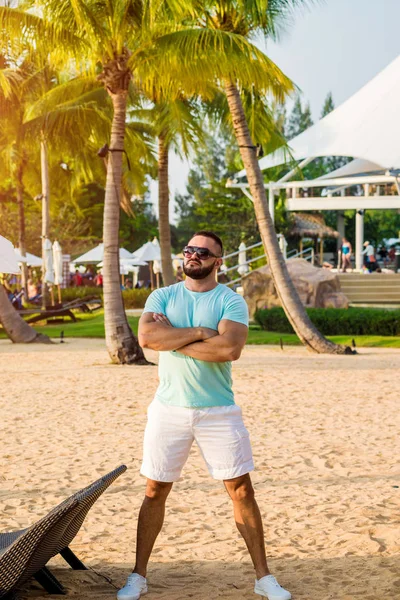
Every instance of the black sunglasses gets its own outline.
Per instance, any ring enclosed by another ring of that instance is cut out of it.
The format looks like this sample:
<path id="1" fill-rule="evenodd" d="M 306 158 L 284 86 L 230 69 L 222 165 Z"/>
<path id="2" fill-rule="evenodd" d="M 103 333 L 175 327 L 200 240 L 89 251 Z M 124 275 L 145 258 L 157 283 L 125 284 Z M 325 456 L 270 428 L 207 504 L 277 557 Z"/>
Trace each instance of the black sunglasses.
<path id="1" fill-rule="evenodd" d="M 195 254 L 197 254 L 198 258 L 201 260 L 206 260 L 211 257 L 217 258 L 221 258 L 218 256 L 211 252 L 208 248 L 193 246 L 186 246 L 183 250 L 183 255 L 187 258 Z"/>

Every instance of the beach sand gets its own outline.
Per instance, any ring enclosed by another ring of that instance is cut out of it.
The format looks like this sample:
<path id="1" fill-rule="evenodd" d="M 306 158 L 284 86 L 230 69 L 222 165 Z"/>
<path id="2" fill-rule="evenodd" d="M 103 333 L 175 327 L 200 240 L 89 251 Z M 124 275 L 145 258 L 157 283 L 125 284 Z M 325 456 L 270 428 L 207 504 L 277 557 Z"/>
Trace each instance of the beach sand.
<path id="1" fill-rule="evenodd" d="M 315 356 L 301 348 L 248 346 L 233 369 L 236 402 L 242 406 L 245 422 L 250 432 L 257 469 L 252 476 L 265 527 L 267 549 L 271 569 L 296 600 L 400 599 L 400 450 L 398 392 L 400 367 L 400 350 L 361 349 L 358 356 Z M 146 410 L 157 386 L 157 367 L 111 366 L 102 340 L 67 340 L 66 344 L 23 346 L 0 341 L 0 370 L 1 374 L 0 531 L 25 528 L 66 497 L 124 462 L 129 468 L 95 504 L 71 547 L 90 569 L 85 572 L 73 571 L 57 556 L 49 565 L 67 588 L 69 597 L 82 600 L 112 600 L 130 571 L 134 558 L 136 522 L 144 491 L 144 479 L 139 475 Z M 180 481 L 175 485 L 169 497 L 164 528 L 156 544 L 149 569 L 149 600 L 254 599 L 254 573 L 245 546 L 235 527 L 230 501 L 221 483 L 211 480 L 197 448 L 193 449 Z M 25 588 L 21 598 L 51 598 L 35 582 Z M 149 352 L 148 357 L 156 362 L 158 354 Z"/>

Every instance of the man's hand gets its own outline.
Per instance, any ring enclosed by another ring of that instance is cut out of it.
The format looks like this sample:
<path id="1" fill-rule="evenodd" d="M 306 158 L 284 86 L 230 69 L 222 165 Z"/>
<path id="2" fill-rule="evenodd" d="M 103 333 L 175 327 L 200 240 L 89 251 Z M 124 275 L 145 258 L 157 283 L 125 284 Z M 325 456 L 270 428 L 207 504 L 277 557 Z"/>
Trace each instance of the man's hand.
<path id="1" fill-rule="evenodd" d="M 178 349 L 178 352 L 190 357 L 208 362 L 224 362 L 236 360 L 240 357 L 241 352 L 246 342 L 248 330 L 246 325 L 228 320 L 223 319 L 219 322 L 218 329 L 218 335 L 206 340 L 201 343 L 194 342 Z"/>
<path id="2" fill-rule="evenodd" d="M 148 313 L 143 313 L 139 321 L 139 330 L 138 335 L 140 345 L 144 348 L 149 348 L 158 351 L 172 351 L 197 341 L 201 342 L 217 335 L 217 331 L 208 328 L 200 327 L 190 327 L 184 328 L 174 327 L 166 316 L 161 313 Z"/>
<path id="3" fill-rule="evenodd" d="M 168 319 L 164 314 L 160 313 L 153 313 L 153 317 L 154 321 L 165 324 L 166 325 L 172 327 L 172 325 Z"/>
<path id="4" fill-rule="evenodd" d="M 200 339 L 205 340 L 216 336 L 219 335 L 217 330 L 205 327 L 200 327 L 202 334 Z M 170 327 L 173 327 L 168 318 L 164 314 L 160 313 L 153 313 L 153 317 L 154 321 L 158 322 Z"/>

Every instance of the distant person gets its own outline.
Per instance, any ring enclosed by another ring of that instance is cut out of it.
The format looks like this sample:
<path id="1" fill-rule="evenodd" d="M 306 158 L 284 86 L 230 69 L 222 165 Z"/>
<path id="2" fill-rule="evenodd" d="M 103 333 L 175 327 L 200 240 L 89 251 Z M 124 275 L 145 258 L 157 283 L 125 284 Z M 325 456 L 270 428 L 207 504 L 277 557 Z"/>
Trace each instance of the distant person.
<path id="1" fill-rule="evenodd" d="M 347 269 L 351 267 L 351 263 L 352 247 L 350 242 L 344 237 L 343 236 L 341 249 L 342 257 L 342 271 L 345 273 Z"/>
<path id="2" fill-rule="evenodd" d="M 28 301 L 32 301 L 36 300 L 39 296 L 40 295 L 38 287 L 32 278 L 29 278 L 27 282 L 27 297 Z"/>
<path id="3" fill-rule="evenodd" d="M 73 282 L 75 287 L 79 287 L 83 286 L 83 278 L 81 274 L 78 269 L 76 269 L 75 274 L 73 278 Z"/>
<path id="4" fill-rule="evenodd" d="M 395 246 L 392 246 L 389 250 L 388 255 L 388 259 L 389 257 L 390 262 L 394 262 L 395 261 L 396 251 Z"/>
<path id="5" fill-rule="evenodd" d="M 176 282 L 180 282 L 183 281 L 184 277 L 184 275 L 182 267 L 179 265 L 176 270 Z"/>
<path id="6" fill-rule="evenodd" d="M 364 249 L 362 252 L 365 258 L 364 259 L 364 263 L 366 267 L 370 272 L 375 271 L 377 267 L 375 255 L 375 250 L 373 246 L 369 241 L 365 241 L 363 245 L 364 245 Z"/>
<path id="7" fill-rule="evenodd" d="M 387 248 L 383 245 L 382 245 L 379 250 L 379 255 L 381 259 L 383 262 L 384 267 L 385 267 L 388 261 L 388 252 Z"/>
<path id="8" fill-rule="evenodd" d="M 95 276 L 94 282 L 96 287 L 103 287 L 103 277 L 101 273 L 97 273 L 96 278 Z"/>
<path id="9" fill-rule="evenodd" d="M 133 285 L 132 280 L 128 279 L 125 282 L 125 290 L 129 290 L 133 289 Z"/>

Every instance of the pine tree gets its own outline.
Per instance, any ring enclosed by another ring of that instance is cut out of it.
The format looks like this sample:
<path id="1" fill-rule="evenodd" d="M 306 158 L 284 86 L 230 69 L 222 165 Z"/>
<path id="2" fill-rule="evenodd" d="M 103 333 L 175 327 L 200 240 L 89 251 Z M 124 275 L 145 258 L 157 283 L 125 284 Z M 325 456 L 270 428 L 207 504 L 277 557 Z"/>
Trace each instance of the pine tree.
<path id="1" fill-rule="evenodd" d="M 311 114 L 310 104 L 308 102 L 303 109 L 300 95 L 297 95 L 294 104 L 292 111 L 290 115 L 287 130 L 287 138 L 289 141 L 313 125 L 313 122 Z"/>

